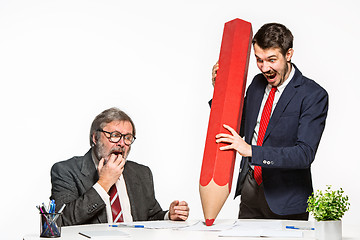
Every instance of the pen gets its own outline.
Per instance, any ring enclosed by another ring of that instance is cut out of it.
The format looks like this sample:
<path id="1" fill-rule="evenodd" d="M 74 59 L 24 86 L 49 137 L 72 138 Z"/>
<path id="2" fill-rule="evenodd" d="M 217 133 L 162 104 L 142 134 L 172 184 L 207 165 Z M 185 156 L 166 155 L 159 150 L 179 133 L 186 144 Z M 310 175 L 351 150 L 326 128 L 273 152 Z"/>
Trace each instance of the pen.
<path id="1" fill-rule="evenodd" d="M 58 213 L 54 218 L 52 222 L 56 222 L 56 221 L 64 209 L 66 205 L 67 204 L 63 204 L 61 208 L 59 209 Z"/>
<path id="2" fill-rule="evenodd" d="M 46 224 L 48 227 L 48 228 L 44 228 L 46 232 L 48 230 L 46 229 L 50 229 L 52 236 L 55 236 L 50 226 L 48 217 L 46 216 L 43 210 L 40 206 L 37 206 L 37 207 L 40 211 L 45 219 Z"/>
<path id="3" fill-rule="evenodd" d="M 46 213 L 48 213 L 48 210 L 46 208 L 44 203 L 42 203 L 40 208 L 43 214 Z"/>
<path id="4" fill-rule="evenodd" d="M 286 226 L 286 229 L 290 229 L 305 230 L 315 230 L 315 228 L 309 227 L 300 227 L 290 226 Z"/>
<path id="5" fill-rule="evenodd" d="M 144 225 L 109 225 L 109 227 L 127 227 L 140 228 L 144 228 Z"/>
<path id="6" fill-rule="evenodd" d="M 85 237 L 90 238 L 91 238 L 91 237 L 83 233 L 79 232 L 79 234 Z"/>
<path id="7" fill-rule="evenodd" d="M 51 200 L 50 204 L 49 205 L 49 213 L 55 213 L 55 200 Z"/>
<path id="8" fill-rule="evenodd" d="M 64 209 L 66 205 L 67 204 L 63 204 L 61 208 L 59 209 L 58 213 L 60 214 Z"/>

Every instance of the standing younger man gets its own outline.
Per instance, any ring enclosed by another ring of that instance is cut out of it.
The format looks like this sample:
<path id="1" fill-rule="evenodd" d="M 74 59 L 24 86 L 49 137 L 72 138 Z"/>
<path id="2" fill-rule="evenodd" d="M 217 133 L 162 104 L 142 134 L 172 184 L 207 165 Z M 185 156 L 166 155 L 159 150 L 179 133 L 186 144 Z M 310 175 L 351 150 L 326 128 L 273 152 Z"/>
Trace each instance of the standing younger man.
<path id="1" fill-rule="evenodd" d="M 310 170 L 324 129 L 328 106 L 328 94 L 324 89 L 312 80 L 305 77 L 291 61 L 294 52 L 293 47 L 293 35 L 285 26 L 275 23 L 270 23 L 261 27 L 252 40 L 257 65 L 261 73 L 255 76 L 246 93 L 240 135 L 229 126 L 223 125 L 232 134 L 218 134 L 215 141 L 229 144 L 219 149 L 224 150 L 233 149 L 243 156 L 235 196 L 241 195 L 239 218 L 261 218 L 307 220 L 309 215 L 306 211 L 308 197 L 313 192 L 311 174 Z M 216 64 L 213 69 L 213 85 L 215 82 L 216 72 L 220 66 Z M 239 136 L 245 136 L 244 140 Z"/>

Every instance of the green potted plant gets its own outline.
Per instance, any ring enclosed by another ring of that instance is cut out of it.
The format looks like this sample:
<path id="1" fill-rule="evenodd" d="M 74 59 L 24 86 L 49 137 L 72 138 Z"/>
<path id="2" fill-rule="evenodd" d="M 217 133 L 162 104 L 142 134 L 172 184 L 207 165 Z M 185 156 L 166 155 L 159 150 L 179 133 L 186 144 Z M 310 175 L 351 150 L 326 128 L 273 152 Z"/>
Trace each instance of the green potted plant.
<path id="1" fill-rule="evenodd" d="M 342 239 L 342 228 L 341 219 L 346 211 L 349 209 L 350 204 L 347 195 L 344 195 L 344 192 L 341 187 L 339 190 L 332 190 L 330 184 L 325 191 L 318 190 L 314 193 L 308 198 L 308 204 L 307 211 L 312 214 L 316 221 L 315 226 L 316 235 L 318 239 L 335 240 Z"/>

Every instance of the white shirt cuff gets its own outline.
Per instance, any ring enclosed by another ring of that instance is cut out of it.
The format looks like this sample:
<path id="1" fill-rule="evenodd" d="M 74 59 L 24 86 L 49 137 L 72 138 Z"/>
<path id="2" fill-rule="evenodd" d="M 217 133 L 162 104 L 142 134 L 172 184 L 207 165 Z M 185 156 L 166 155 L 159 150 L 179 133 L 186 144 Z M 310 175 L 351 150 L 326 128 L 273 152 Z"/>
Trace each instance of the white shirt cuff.
<path id="1" fill-rule="evenodd" d="M 107 192 L 103 189 L 99 183 L 95 183 L 93 186 L 93 187 L 97 192 L 103 200 L 105 203 L 109 202 L 109 196 Z"/>
<path id="2" fill-rule="evenodd" d="M 164 216 L 164 220 L 170 220 L 169 216 L 169 212 L 168 210 Z"/>

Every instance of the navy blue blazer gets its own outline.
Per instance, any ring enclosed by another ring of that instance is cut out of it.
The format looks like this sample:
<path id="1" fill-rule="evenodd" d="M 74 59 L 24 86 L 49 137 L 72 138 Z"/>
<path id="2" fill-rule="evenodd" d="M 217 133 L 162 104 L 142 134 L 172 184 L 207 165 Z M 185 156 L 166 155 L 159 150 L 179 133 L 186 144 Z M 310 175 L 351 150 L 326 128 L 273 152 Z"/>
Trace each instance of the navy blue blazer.
<path id="1" fill-rule="evenodd" d="M 286 215 L 304 213 L 307 207 L 307 200 L 313 191 L 311 175 L 311 164 L 314 160 L 315 156 L 325 125 L 328 108 L 328 94 L 323 88 L 312 80 L 305 77 L 294 64 L 295 70 L 295 74 L 286 87 L 279 100 L 274 110 L 268 125 L 262 146 L 252 146 L 252 158 L 242 158 L 235 196 L 240 195 L 243 183 L 249 168 L 249 164 L 262 167 L 264 192 L 268 205 L 273 212 L 279 215 Z M 243 117 L 241 127 L 240 135 L 245 137 L 245 141 L 250 144 L 252 139 L 260 107 L 264 94 L 265 89 L 268 83 L 263 74 L 257 74 L 247 89 L 244 105 Z"/>

